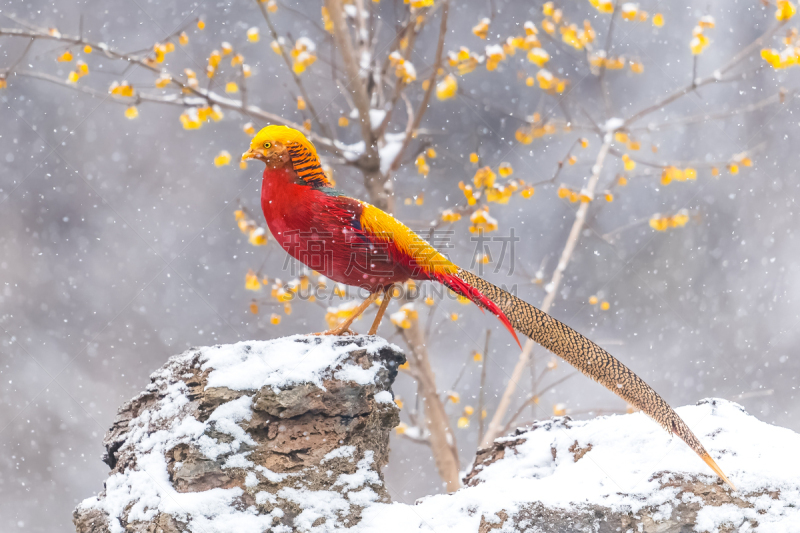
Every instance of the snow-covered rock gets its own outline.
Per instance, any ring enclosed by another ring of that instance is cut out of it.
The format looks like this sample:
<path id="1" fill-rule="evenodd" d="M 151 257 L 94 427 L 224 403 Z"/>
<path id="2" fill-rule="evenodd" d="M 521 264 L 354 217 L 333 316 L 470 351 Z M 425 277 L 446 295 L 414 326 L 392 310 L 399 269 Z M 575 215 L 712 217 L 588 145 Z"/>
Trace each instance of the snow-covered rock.
<path id="1" fill-rule="evenodd" d="M 453 494 L 427 497 L 414 506 L 377 504 L 365 510 L 357 532 L 396 533 L 421 530 L 442 533 L 472 532 L 599 533 L 652 533 L 727 532 L 800 533 L 800 434 L 765 423 L 747 414 L 741 406 L 724 400 L 710 399 L 677 410 L 739 490 L 732 493 L 682 441 L 671 437 L 642 413 L 603 417 L 587 421 L 573 421 L 565 416 L 542 421 L 497 440 L 490 449 L 480 451 L 465 479 L 465 488 Z"/>
<path id="2" fill-rule="evenodd" d="M 112 469 L 102 493 L 81 503 L 73 514 L 77 532 L 159 532 L 236 533 L 287 532 L 314 529 L 324 531 L 356 524 L 363 508 L 377 501 L 389 502 L 379 469 L 387 463 L 389 432 L 399 421 L 397 407 L 391 399 L 390 387 L 404 358 L 398 348 L 377 337 L 300 336 L 193 349 L 170 359 L 152 378 L 146 390 L 123 406 L 103 442 L 108 450 L 104 460 Z"/>
<path id="3" fill-rule="evenodd" d="M 84 500 L 73 514 L 78 532 L 217 533 L 307 532 L 396 533 L 431 530 L 437 533 L 494 532 L 750 533 L 800 533 L 800 434 L 756 420 L 736 404 L 716 399 L 677 409 L 740 491 L 732 493 L 682 441 L 672 438 L 641 412 L 576 422 L 565 416 L 542 421 L 495 441 L 491 448 L 480 451 L 457 493 L 429 496 L 412 505 L 390 502 L 380 471 L 387 462 L 389 433 L 399 420 L 390 389 L 403 356 L 399 349 L 376 337 L 295 337 L 194 349 L 173 358 L 152 376 L 147 390 L 123 406 L 104 441 L 111 473 L 100 496 Z"/>

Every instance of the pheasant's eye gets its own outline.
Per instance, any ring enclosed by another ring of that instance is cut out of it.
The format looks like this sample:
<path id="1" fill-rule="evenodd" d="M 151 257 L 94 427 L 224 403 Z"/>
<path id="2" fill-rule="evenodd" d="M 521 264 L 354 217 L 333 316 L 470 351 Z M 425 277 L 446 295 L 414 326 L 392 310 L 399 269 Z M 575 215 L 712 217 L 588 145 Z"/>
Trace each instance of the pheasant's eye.
<path id="1" fill-rule="evenodd" d="M 271 143 L 270 142 L 266 142 L 264 145 L 265 150 L 266 149 L 269 149 L 271 147 Z"/>

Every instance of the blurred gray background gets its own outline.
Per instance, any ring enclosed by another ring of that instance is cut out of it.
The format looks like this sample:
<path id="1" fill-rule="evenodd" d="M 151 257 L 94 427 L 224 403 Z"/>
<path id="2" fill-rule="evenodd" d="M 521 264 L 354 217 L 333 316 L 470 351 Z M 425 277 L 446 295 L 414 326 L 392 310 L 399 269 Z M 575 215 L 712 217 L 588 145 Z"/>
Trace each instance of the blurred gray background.
<path id="1" fill-rule="evenodd" d="M 232 112 L 197 131 L 185 131 L 178 121 L 179 107 L 142 104 L 139 119 L 124 119 L 124 106 L 42 81 L 12 75 L 0 100 L 0 530 L 71 531 L 71 511 L 81 499 L 100 491 L 108 468 L 100 461 L 102 437 L 122 403 L 143 389 L 151 372 L 188 347 L 324 330 L 324 308 L 299 302 L 278 327 L 269 323 L 270 308 L 252 316 L 243 278 L 249 267 L 280 278 L 285 256 L 274 244 L 254 248 L 237 229 L 233 214 L 238 202 L 259 214 L 260 166 L 214 168 L 213 158 L 222 148 L 239 155 L 249 142 L 241 127 L 248 119 Z M 639 136 L 642 158 L 659 162 L 728 160 L 734 154 L 760 146 L 752 167 L 714 179 L 705 168 L 694 181 L 663 186 L 640 165 L 612 204 L 596 202 L 551 313 L 609 348 L 676 407 L 713 396 L 735 400 L 760 419 L 800 431 L 798 297 L 798 105 L 792 100 L 754 112 Z M 418 175 L 411 161 L 394 175 L 398 217 L 418 229 L 463 198 L 456 184 L 475 173 L 465 154 L 478 149 L 484 164 L 512 163 L 517 177 L 533 182 L 549 178 L 575 138 L 586 135 L 591 145 L 560 175 L 561 182 L 580 189 L 588 176 L 600 139 L 591 130 L 560 134 L 523 146 L 512 141 L 521 117 L 537 111 L 559 117 L 559 100 L 526 86 L 518 77 L 536 72 L 520 52 L 491 74 L 483 66 L 460 80 L 461 96 L 434 104 L 424 123 L 439 154 L 427 179 Z M 18 27 L 6 15 L 74 35 L 81 23 L 86 36 L 124 50 L 145 49 L 199 14 L 208 24 L 203 33 L 190 29 L 190 45 L 169 55 L 167 65 L 177 71 L 189 66 L 201 74 L 209 51 L 225 39 L 243 52 L 255 71 L 248 84 L 250 99 L 267 110 L 299 120 L 285 67 L 270 49 L 267 31 L 254 2 L 59 1 L 1 1 L 0 27 Z M 642 1 L 641 8 L 665 14 L 666 26 L 657 30 L 649 23 L 619 23 L 613 51 L 642 59 L 646 72 L 614 71 L 607 75 L 615 116 L 627 116 L 691 81 L 690 31 L 700 16 L 712 13 L 718 25 L 707 33 L 713 42 L 698 61 L 698 75 L 706 77 L 774 23 L 773 10 L 754 0 L 736 3 L 716 0 L 692 6 Z M 454 424 L 464 404 L 477 405 L 480 365 L 470 361 L 473 350 L 482 351 L 486 327 L 492 328 L 488 367 L 488 407 L 491 415 L 520 351 L 492 317 L 448 300 L 436 308 L 429 348 L 441 391 L 448 391 L 466 363 L 458 388 L 463 403 L 449 406 Z M 545 292 L 530 280 L 543 263 L 548 280 L 565 241 L 577 205 L 557 199 L 554 187 L 539 187 L 534 197 L 491 208 L 504 235 L 512 228 L 521 239 L 515 250 L 515 273 L 487 273 L 496 283 L 517 284 L 520 297 L 539 305 Z M 748 77 L 701 89 L 641 122 L 640 126 L 699 113 L 737 109 L 799 85 L 796 71 L 766 68 L 756 52 L 737 69 Z M 474 50 L 521 32 L 524 20 L 541 21 L 541 2 L 458 0 L 453 3 L 446 51 L 465 45 Z M 326 58 L 331 52 L 319 36 L 319 1 L 281 2 L 275 21 L 294 38 L 307 34 L 319 43 L 321 60 L 303 77 L 327 120 L 334 121 L 348 104 L 332 87 Z M 443 490 L 427 447 L 394 437 L 387 481 L 394 498 L 407 502 Z M 606 121 L 597 79 L 589 74 L 578 52 L 546 43 L 553 59 L 547 68 L 571 81 L 568 105 L 577 125 Z M 552 404 L 563 403 L 578 417 L 626 408 L 622 401 L 580 375 L 544 395 L 535 413 L 528 410 L 519 423 L 552 415 Z M 113 80 L 127 79 L 144 88 L 152 87 L 153 75 L 93 56 L 86 58 L 92 72 L 80 82 L 104 91 Z M 70 67 L 53 60 L 64 49 L 52 41 L 35 45 L 21 67 L 66 77 Z M 614 245 L 598 237 L 658 213 L 673 214 L 683 207 L 692 213 L 687 227 L 656 233 L 644 222 L 617 233 Z M 448 252 L 457 263 L 469 265 L 474 251 L 465 220 L 453 225 L 455 246 Z M 564 9 L 571 21 L 591 20 L 603 40 L 609 20 L 583 1 Z M 359 198 L 366 194 L 359 174 L 346 167 L 335 167 L 338 187 Z M 478 439 L 475 416 L 469 428 L 456 430 L 464 468 L 470 462 Z M 0 69 L 12 65 L 26 42 L 0 36 Z M 380 3 L 383 40 L 388 43 L 401 2 Z M 429 30 L 414 60 L 418 70 L 432 61 L 436 31 Z M 496 9 L 488 41 L 479 41 L 469 28 Z M 599 188 L 606 188 L 623 168 L 618 158 L 609 158 Z M 402 375 L 395 391 L 412 407 L 414 382 Z M 262 41 L 248 44 L 244 32 L 253 25 L 261 27 Z M 608 312 L 587 304 L 591 294 L 611 303 Z M 425 205 L 404 205 L 403 198 L 425 192 Z M 400 345 L 401 339 L 386 320 L 380 332 Z M 358 141 L 355 126 L 339 130 L 343 141 Z M 540 371 L 551 355 L 536 349 L 534 363 Z M 564 377 L 571 370 L 562 363 L 544 382 Z M 521 385 L 514 408 L 525 399 L 530 383 Z M 447 318 L 452 311 L 463 315 L 456 323 Z"/>

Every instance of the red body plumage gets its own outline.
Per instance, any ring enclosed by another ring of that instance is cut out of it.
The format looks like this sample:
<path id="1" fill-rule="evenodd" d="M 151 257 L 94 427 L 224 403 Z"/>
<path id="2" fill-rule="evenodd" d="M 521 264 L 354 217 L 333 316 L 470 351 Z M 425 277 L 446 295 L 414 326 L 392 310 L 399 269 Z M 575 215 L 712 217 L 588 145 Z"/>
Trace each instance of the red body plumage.
<path id="1" fill-rule="evenodd" d="M 277 241 L 292 257 L 334 281 L 376 292 L 392 284 L 412 279 L 437 281 L 498 316 L 519 344 L 516 333 L 502 311 L 476 289 L 467 284 L 455 275 L 457 267 L 401 223 L 374 207 L 327 188 L 311 187 L 297 180 L 294 171 L 286 168 L 268 168 L 263 173 L 261 204 L 265 218 L 271 232 Z"/>

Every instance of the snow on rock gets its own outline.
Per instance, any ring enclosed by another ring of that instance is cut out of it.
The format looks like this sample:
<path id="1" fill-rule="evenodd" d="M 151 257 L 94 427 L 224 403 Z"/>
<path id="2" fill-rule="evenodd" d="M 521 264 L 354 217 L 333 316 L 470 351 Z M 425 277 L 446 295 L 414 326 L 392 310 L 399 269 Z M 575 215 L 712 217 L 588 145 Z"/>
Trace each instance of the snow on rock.
<path id="1" fill-rule="evenodd" d="M 378 503 L 367 508 L 356 531 L 390 533 L 422 530 L 440 533 L 473 532 L 582 532 L 611 531 L 653 533 L 725 532 L 800 533 L 800 434 L 767 424 L 747 414 L 740 405 L 722 400 L 704 400 L 695 405 L 677 409 L 740 491 L 733 494 L 683 442 L 670 436 L 642 413 L 597 418 L 589 421 L 571 421 L 567 416 L 539 422 L 510 436 L 495 440 L 493 447 L 481 451 L 465 479 L 466 487 L 451 495 L 427 497 L 414 506 Z"/>
<path id="2" fill-rule="evenodd" d="M 389 432 L 400 420 L 389 389 L 404 358 L 398 348 L 379 338 L 366 336 L 336 337 L 299 335 L 285 338 L 192 349 L 171 359 L 153 375 L 145 391 L 123 406 L 103 442 L 108 450 L 104 459 L 112 469 L 101 494 L 83 501 L 73 513 L 77 532 L 148 532 L 247 533 L 305 531 L 326 531 L 356 524 L 364 507 L 389 500 L 379 469 L 387 463 Z"/>
<path id="3" fill-rule="evenodd" d="M 490 448 L 479 451 L 458 492 L 427 497 L 412 505 L 390 502 L 380 470 L 388 461 L 389 432 L 400 421 L 390 388 L 404 358 L 397 348 L 374 336 L 332 337 L 298 336 L 194 349 L 173 358 L 152 376 L 148 389 L 122 407 L 104 442 L 111 471 L 103 492 L 82 502 L 73 514 L 78 533 L 183 533 L 341 532 L 360 533 L 403 533 L 413 531 L 499 533 L 518 532 L 733 533 L 800 533 L 800 434 L 759 421 L 734 403 L 712 398 L 677 410 L 740 491 L 732 493 L 686 445 L 640 413 L 574 421 L 565 416 L 539 422 L 496 440 Z"/>

